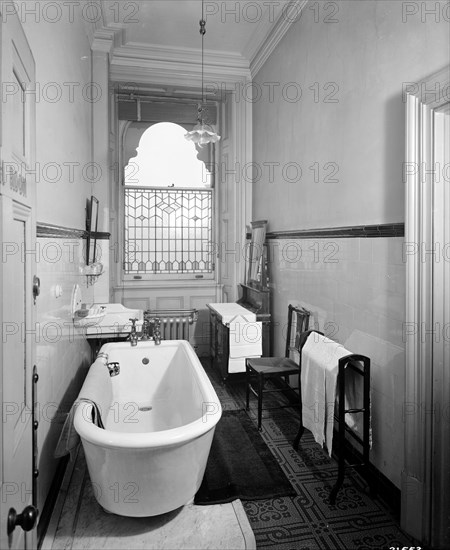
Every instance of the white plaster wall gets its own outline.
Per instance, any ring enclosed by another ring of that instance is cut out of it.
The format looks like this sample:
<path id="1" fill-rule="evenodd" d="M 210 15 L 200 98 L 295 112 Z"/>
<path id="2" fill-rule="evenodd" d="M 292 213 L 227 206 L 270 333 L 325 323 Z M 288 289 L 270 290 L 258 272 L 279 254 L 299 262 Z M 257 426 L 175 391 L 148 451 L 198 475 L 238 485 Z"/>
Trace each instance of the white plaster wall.
<path id="1" fill-rule="evenodd" d="M 93 185 L 89 170 L 92 159 L 92 103 L 89 99 L 91 75 L 91 49 L 85 30 L 85 25 L 78 8 L 74 7 L 74 16 L 65 8 L 61 10 L 61 18 L 57 20 L 57 12 L 43 9 L 34 16 L 21 11 L 22 23 L 36 62 L 37 96 L 37 145 L 36 149 L 38 182 L 37 203 L 37 221 L 85 230 L 85 215 L 86 198 L 90 197 Z M 26 3 L 20 3 L 22 10 Z"/>
<path id="2" fill-rule="evenodd" d="M 404 157 L 405 123 L 402 83 L 415 82 L 449 64 L 449 28 L 447 12 L 425 13 L 424 8 L 445 7 L 443 3 L 413 3 L 368 0 L 329 3 L 311 2 L 254 78 L 253 131 L 253 157 L 257 166 L 253 188 L 253 219 L 269 219 L 268 231 L 404 222 L 404 186 L 402 172 Z M 288 302 L 301 303 L 313 311 L 317 327 L 353 351 L 367 354 L 372 361 L 373 464 L 399 488 L 403 459 L 404 341 L 405 269 L 401 238 L 349 239 L 297 240 L 304 257 L 295 262 L 288 262 L 276 255 L 270 265 L 275 322 L 285 323 Z M 275 351 L 282 352 L 282 336 L 275 328 Z M 418 8 L 417 14 L 406 15 L 405 4 Z M 337 245 L 336 263 L 325 260 Z M 334 170 L 336 182 L 325 182 Z M 338 11 L 325 10 L 325 5 L 334 5 Z"/>
<path id="3" fill-rule="evenodd" d="M 435 3 L 414 3 L 420 12 L 407 18 L 402 12 L 405 2 L 376 0 L 354 1 L 312 2 L 306 6 L 300 18 L 290 29 L 254 79 L 253 130 L 253 159 L 257 166 L 253 197 L 254 219 L 269 219 L 269 230 L 327 227 L 347 225 L 401 222 L 404 218 L 404 186 L 402 178 L 402 165 L 404 158 L 405 105 L 402 96 L 402 83 L 416 81 L 448 65 L 449 53 L 450 25 L 443 15 L 435 16 L 421 14 L 421 6 Z M 325 176 L 332 174 L 334 164 L 339 170 L 334 176 L 338 183 L 325 183 Z M 316 170 L 310 169 L 316 162 L 320 165 L 319 179 L 315 181 Z M 324 8 L 328 4 L 338 6 L 335 14 Z M 268 163 L 275 163 L 272 174 Z M 325 163 L 334 163 L 325 169 Z"/>

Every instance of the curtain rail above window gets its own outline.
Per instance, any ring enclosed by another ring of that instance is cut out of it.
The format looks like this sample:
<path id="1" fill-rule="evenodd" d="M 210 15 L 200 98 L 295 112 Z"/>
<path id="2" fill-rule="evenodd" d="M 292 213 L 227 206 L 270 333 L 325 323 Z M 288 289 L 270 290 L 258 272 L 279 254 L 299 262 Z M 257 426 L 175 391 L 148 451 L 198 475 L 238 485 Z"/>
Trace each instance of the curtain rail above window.
<path id="1" fill-rule="evenodd" d="M 118 115 L 120 120 L 125 120 L 137 122 L 164 122 L 169 121 L 183 124 L 194 124 L 197 119 L 197 114 L 198 104 L 201 98 L 196 99 L 192 98 L 167 98 L 144 96 L 125 94 L 118 94 Z M 208 100 L 203 103 L 207 108 L 207 117 L 209 124 L 215 125 L 217 122 L 217 103 Z"/>

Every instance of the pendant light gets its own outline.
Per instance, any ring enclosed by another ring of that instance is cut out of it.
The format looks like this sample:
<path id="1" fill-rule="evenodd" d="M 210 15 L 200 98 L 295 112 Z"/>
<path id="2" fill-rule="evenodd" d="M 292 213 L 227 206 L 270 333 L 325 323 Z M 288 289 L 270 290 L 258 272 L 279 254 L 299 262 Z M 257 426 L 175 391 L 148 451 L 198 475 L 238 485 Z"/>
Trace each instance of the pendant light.
<path id="1" fill-rule="evenodd" d="M 201 147 L 206 144 L 211 143 L 215 143 L 220 140 L 220 137 L 207 122 L 204 94 L 204 36 L 206 32 L 206 22 L 204 19 L 204 0 L 202 0 L 202 17 L 200 21 L 200 32 L 202 39 L 202 89 L 202 97 L 201 101 L 198 105 L 197 123 L 193 129 L 185 134 L 185 138 Z"/>

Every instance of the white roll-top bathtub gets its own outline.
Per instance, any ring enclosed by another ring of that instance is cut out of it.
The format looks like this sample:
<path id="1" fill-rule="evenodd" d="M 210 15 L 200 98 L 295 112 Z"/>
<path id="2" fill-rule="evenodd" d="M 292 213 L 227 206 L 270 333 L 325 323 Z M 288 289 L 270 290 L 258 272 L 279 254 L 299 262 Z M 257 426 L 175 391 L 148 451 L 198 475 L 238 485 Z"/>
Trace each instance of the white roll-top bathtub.
<path id="1" fill-rule="evenodd" d="M 158 346 L 152 341 L 139 341 L 135 347 L 128 342 L 106 344 L 100 349 L 99 357 L 91 367 L 78 397 L 97 403 L 105 429 L 97 426 L 92 419 L 93 404 L 88 401 L 80 401 L 75 413 L 74 426 L 81 438 L 94 493 L 101 506 L 107 511 L 126 516 L 150 516 L 168 512 L 192 501 L 201 483 L 207 462 L 215 427 L 222 414 L 220 402 L 199 360 L 190 344 L 185 340 L 163 341 Z M 111 363 L 118 363 L 119 374 L 110 377 Z"/>

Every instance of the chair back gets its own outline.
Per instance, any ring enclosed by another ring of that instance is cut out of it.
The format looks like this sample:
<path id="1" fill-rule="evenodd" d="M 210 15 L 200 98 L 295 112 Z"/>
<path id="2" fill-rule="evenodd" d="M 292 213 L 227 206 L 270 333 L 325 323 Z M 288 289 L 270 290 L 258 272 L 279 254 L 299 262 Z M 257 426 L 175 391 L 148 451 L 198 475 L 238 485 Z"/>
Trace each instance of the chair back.
<path id="1" fill-rule="evenodd" d="M 285 356 L 289 357 L 291 351 L 297 351 L 300 356 L 301 352 L 300 348 L 302 344 L 300 338 L 301 333 L 309 330 L 309 326 L 310 312 L 302 307 L 297 307 L 289 304 L 288 309 L 288 323 L 286 341 Z"/>

